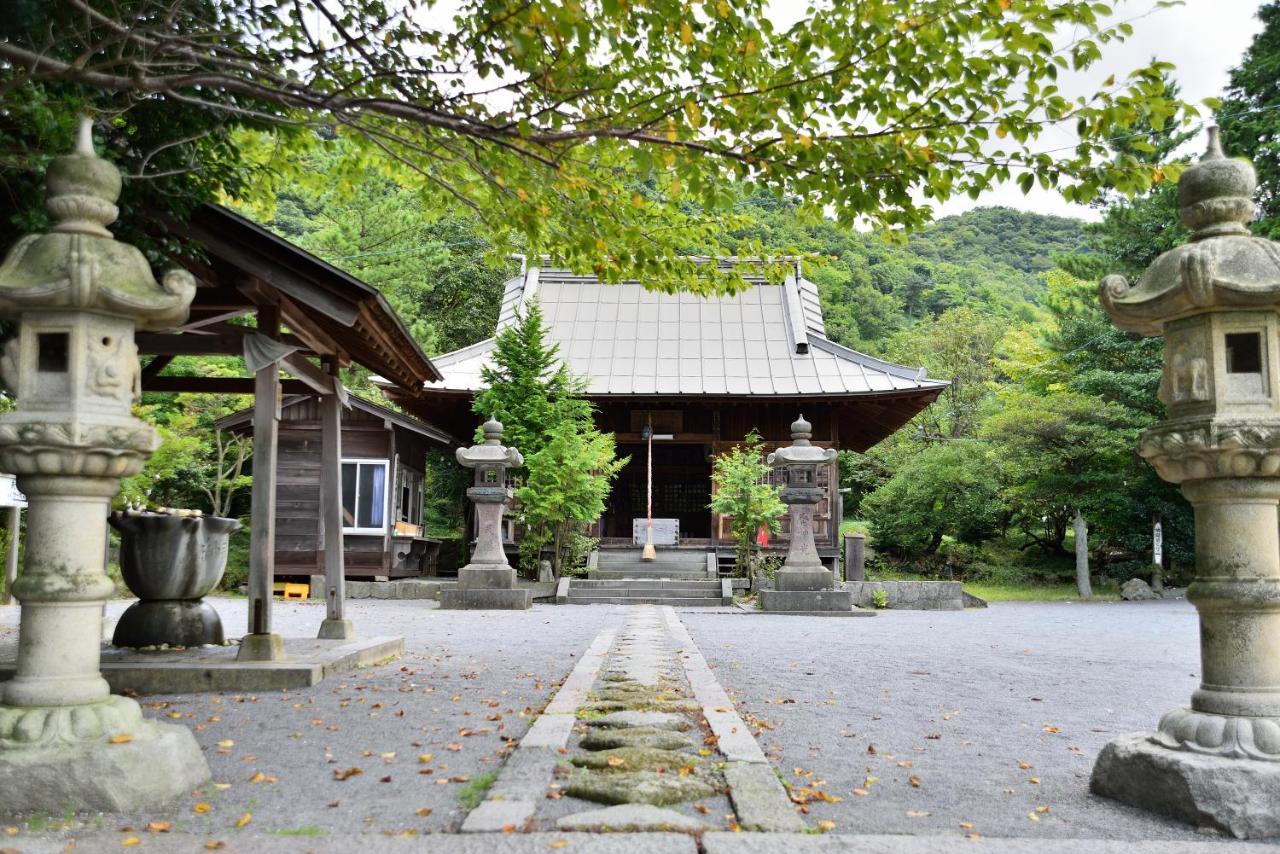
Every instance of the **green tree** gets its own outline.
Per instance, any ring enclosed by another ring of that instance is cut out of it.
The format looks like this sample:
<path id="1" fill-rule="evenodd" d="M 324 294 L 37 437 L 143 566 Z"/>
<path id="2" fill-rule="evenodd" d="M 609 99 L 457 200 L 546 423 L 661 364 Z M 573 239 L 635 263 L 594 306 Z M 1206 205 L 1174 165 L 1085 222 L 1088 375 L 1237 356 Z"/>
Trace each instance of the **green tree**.
<path id="1" fill-rule="evenodd" d="M 1063 391 L 1043 397 L 1011 390 L 1002 396 L 1002 408 L 984 422 L 980 436 L 992 446 L 1002 479 L 1001 499 L 1010 510 L 1012 524 L 1032 543 L 1047 553 L 1067 554 L 1063 543 L 1077 511 L 1096 525 L 1107 525 L 1112 518 L 1126 516 L 1126 480 L 1134 477 L 1139 461 L 1136 455 L 1137 436 L 1143 421 L 1129 409 L 1093 396 Z"/>
<path id="2" fill-rule="evenodd" d="M 1250 157 L 1258 173 L 1260 218 L 1253 225 L 1256 234 L 1274 239 L 1280 238 L 1280 3 L 1272 1 L 1261 6 L 1257 13 L 1264 27 L 1255 37 L 1239 65 L 1231 71 L 1228 89 L 1216 117 L 1221 127 L 1224 148 L 1229 155 Z"/>
<path id="3" fill-rule="evenodd" d="M 899 0 L 812 6 L 786 27 L 773 24 L 767 0 L 704 3 L 537 0 L 514 7 L 505 0 L 465 0 L 452 15 L 424 15 L 415 3 L 391 7 L 379 0 L 285 4 L 263 0 L 174 0 L 165 4 L 88 0 L 44 4 L 28 0 L 0 43 L 4 89 L 25 103 L 59 86 L 58 106 L 80 102 L 101 110 L 145 105 L 160 122 L 176 107 L 195 108 L 213 122 L 254 121 L 290 131 L 258 142 L 215 137 L 186 170 L 227 169 L 238 149 L 262 156 L 288 182 L 329 180 L 303 171 L 297 148 L 342 136 L 356 144 L 355 163 L 397 163 L 432 210 L 461 204 L 482 220 L 499 256 L 520 244 L 611 280 L 635 278 L 668 286 L 713 289 L 740 285 L 740 271 L 696 264 L 678 251 L 694 243 L 716 247 L 732 224 L 738 184 L 800 199 L 811 212 L 830 210 L 846 228 L 865 218 L 885 227 L 920 226 L 935 204 L 962 193 L 974 197 L 1003 179 L 1055 188 L 1071 200 L 1088 201 L 1105 185 L 1136 192 L 1150 186 L 1152 171 L 1141 164 L 1099 159 L 1116 126 L 1177 121 L 1196 112 L 1165 93 L 1157 62 L 1070 99 L 1056 85 L 1060 72 L 1086 70 L 1102 59 L 1102 46 L 1128 38 L 1133 27 L 1093 0 L 955 0 L 939 3 Z M 1046 153 L 1041 138 L 1047 127 L 1074 126 L 1079 142 L 1065 152 Z M 176 146 L 189 130 L 179 122 L 169 138 Z M 269 193 L 264 181 L 242 189 Z"/>
<path id="4" fill-rule="evenodd" d="M 947 535 L 967 544 L 978 544 L 998 532 L 1001 520 L 1001 506 L 996 468 L 988 445 L 973 438 L 930 444 L 905 459 L 889 479 L 862 502 L 862 510 L 871 527 L 871 538 L 876 548 L 912 558 L 935 554 Z"/>
<path id="5" fill-rule="evenodd" d="M 559 424 L 547 445 L 526 460 L 528 475 L 524 485 L 517 490 L 521 519 L 526 527 L 520 545 L 522 560 L 526 565 L 535 565 L 543 550 L 549 547 L 554 575 L 559 578 L 564 558 L 572 560 L 582 556 L 583 548 L 576 534 L 603 514 L 612 483 L 625 461 L 617 458 L 613 434 L 583 428 L 572 420 Z"/>
<path id="6" fill-rule="evenodd" d="M 748 572 L 753 552 L 757 550 L 756 536 L 762 526 L 774 534 L 780 529 L 780 520 L 787 508 L 781 501 L 778 488 L 769 481 L 770 467 L 765 463 L 762 439 L 758 433 L 752 432 L 741 442 L 714 458 L 712 472 L 713 496 L 708 508 L 717 513 L 730 516 L 731 528 L 735 544 L 735 561 L 740 572 Z"/>
<path id="7" fill-rule="evenodd" d="M 494 416 L 504 424 L 504 443 L 519 449 L 525 458 L 524 469 L 515 473 L 524 478 L 517 517 L 526 525 L 521 545 L 522 565 L 535 571 L 542 550 L 550 548 L 553 566 L 558 575 L 567 547 L 578 545 L 573 534 L 602 513 L 611 482 L 626 460 L 617 460 L 613 435 L 595 429 L 591 404 L 581 396 L 582 381 L 570 373 L 559 358 L 557 345 L 549 344 L 540 306 L 535 299 L 515 323 L 498 334 L 490 365 L 481 371 L 485 386 L 477 395 L 472 407 L 478 416 Z"/>

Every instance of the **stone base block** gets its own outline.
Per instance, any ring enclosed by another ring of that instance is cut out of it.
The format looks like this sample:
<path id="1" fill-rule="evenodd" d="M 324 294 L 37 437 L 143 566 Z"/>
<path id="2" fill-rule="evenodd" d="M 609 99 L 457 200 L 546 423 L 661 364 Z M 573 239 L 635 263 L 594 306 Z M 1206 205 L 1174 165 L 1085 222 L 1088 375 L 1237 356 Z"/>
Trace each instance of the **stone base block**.
<path id="1" fill-rule="evenodd" d="M 162 645 L 191 647 L 205 645 L 221 645 L 224 641 L 224 632 L 219 616 L 212 606 L 202 600 L 140 600 L 131 605 L 118 619 L 111 643 L 119 647 L 137 648 Z"/>
<path id="2" fill-rule="evenodd" d="M 516 573 L 513 567 L 507 566 L 496 567 L 491 565 L 470 564 L 459 570 L 458 577 L 459 586 L 470 588 L 489 589 L 510 589 L 516 585 Z"/>
<path id="3" fill-rule="evenodd" d="M 1238 838 L 1262 838 L 1280 836 L 1280 763 L 1247 759 L 1233 759 L 1167 748 L 1153 743 L 1147 734 L 1138 733 L 1124 736 L 1107 743 L 1093 768 L 1090 786 L 1094 793 L 1134 806 L 1228 833 Z"/>
<path id="4" fill-rule="evenodd" d="M 242 637 L 237 657 L 238 661 L 279 661 L 285 658 L 283 639 L 279 634 L 248 634 Z"/>
<path id="5" fill-rule="evenodd" d="M 854 612 L 852 595 L 849 591 L 827 589 L 810 591 L 790 590 L 765 590 L 760 593 L 762 609 L 770 613 L 795 613 L 846 616 L 874 612 Z"/>
<path id="6" fill-rule="evenodd" d="M 783 569 L 776 574 L 774 586 L 776 590 L 783 591 L 812 592 L 832 590 L 834 584 L 834 577 L 832 573 L 819 565 L 811 568 L 797 569 Z"/>
<path id="7" fill-rule="evenodd" d="M 459 610 L 528 610 L 532 604 L 532 592 L 527 589 L 496 589 L 466 588 L 460 587 L 441 591 L 441 608 Z"/>
<path id="8" fill-rule="evenodd" d="M 168 801 L 206 782 L 210 776 L 208 765 L 192 733 L 186 727 L 146 721 L 134 732 L 132 741 L 122 744 L 100 742 L 35 749 L 0 749 L 0 791 L 4 792 L 6 813 L 33 812 L 60 814 L 66 811 L 135 811 Z"/>
<path id="9" fill-rule="evenodd" d="M 355 637 L 352 621 L 348 619 L 332 619 L 326 618 L 322 623 L 317 636 L 319 639 L 332 640 L 343 640 L 350 639 Z"/>

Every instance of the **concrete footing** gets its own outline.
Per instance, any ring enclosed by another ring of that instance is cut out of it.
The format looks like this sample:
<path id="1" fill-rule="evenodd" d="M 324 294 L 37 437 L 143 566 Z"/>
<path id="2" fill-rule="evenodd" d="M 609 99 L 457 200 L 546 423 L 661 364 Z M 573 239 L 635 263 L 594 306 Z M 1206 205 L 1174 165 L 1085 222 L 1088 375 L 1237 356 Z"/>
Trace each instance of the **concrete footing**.
<path id="1" fill-rule="evenodd" d="M 826 589 L 824 590 L 765 590 L 760 593 L 762 610 L 768 613 L 796 614 L 830 616 L 874 616 L 874 611 L 854 611 L 853 606 L 853 595 L 850 591 Z"/>
<path id="2" fill-rule="evenodd" d="M 283 639 L 278 634 L 270 633 L 268 634 L 249 634 L 242 637 L 237 657 L 241 662 L 271 662 L 280 661 L 285 658 Z"/>
<path id="3" fill-rule="evenodd" d="M 456 587 L 441 591 L 441 607 L 445 609 L 466 610 L 528 610 L 532 604 L 532 591 L 523 588 L 503 589 L 473 588 Z"/>
<path id="4" fill-rule="evenodd" d="M 1094 793 L 1134 806 L 1228 833 L 1238 838 L 1263 838 L 1280 836 L 1280 763 L 1248 759 L 1233 759 L 1168 748 L 1153 743 L 1147 734 L 1138 733 L 1121 737 L 1107 744 L 1101 753 L 1093 770 L 1090 786 Z"/>
<path id="5" fill-rule="evenodd" d="M 89 743 L 0 751 L 0 791 L 4 791 L 5 813 L 83 811 L 133 811 L 172 799 L 206 782 L 210 776 L 209 768 L 192 733 L 186 727 L 149 721 L 142 723 L 125 743 L 111 743 L 105 739 Z"/>
<path id="6" fill-rule="evenodd" d="M 142 651 L 127 649 L 103 649 L 100 670 L 114 693 L 179 694 L 209 691 L 245 692 L 295 689 L 313 686 L 331 676 L 388 660 L 404 653 L 404 638 L 384 636 L 343 640 L 284 638 L 285 659 L 276 661 L 238 661 L 236 646 L 206 647 L 184 650 Z M 0 681 L 12 678 L 14 670 L 14 653 L 11 647 L 0 653 Z"/>
<path id="7" fill-rule="evenodd" d="M 356 637 L 351 619 L 334 619 L 326 618 L 322 623 L 317 636 L 319 639 L 334 640 L 346 640 Z"/>

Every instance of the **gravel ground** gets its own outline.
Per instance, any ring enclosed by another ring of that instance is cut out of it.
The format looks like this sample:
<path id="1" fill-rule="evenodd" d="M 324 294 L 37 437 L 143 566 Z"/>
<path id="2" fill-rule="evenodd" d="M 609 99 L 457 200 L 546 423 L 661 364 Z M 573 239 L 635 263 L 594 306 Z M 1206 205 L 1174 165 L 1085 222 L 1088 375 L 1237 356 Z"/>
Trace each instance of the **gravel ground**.
<path id="1" fill-rule="evenodd" d="M 1088 776 L 1102 745 L 1117 734 L 1154 728 L 1161 714 L 1187 702 L 1199 679 L 1198 640 L 1194 608 L 1184 601 L 1144 603 L 1006 603 L 964 612 L 884 611 L 874 619 L 850 620 L 784 616 L 682 613 L 693 638 L 748 722 L 759 721 L 759 740 L 785 781 L 842 799 L 835 803 L 813 799 L 809 819 L 834 821 L 838 833 L 979 835 L 1001 837 L 1071 837 L 1128 839 L 1204 839 L 1196 830 L 1089 795 Z"/>
<path id="2" fill-rule="evenodd" d="M 695 641 L 749 723 L 756 722 L 761 743 L 785 781 L 811 791 L 810 822 L 831 820 L 839 833 L 1183 840 L 1204 839 L 1195 830 L 1089 796 L 1088 774 L 1103 743 L 1118 733 L 1151 728 L 1163 712 L 1185 702 L 1197 682 L 1198 648 L 1194 610 L 1184 601 L 1136 604 L 1011 603 L 968 612 L 886 612 L 864 621 L 685 610 L 680 612 Z M 142 698 L 151 716 L 173 716 L 195 729 L 218 784 L 143 815 L 9 817 L 0 824 L 17 832 L 0 843 L 24 852 L 84 839 L 79 850 L 111 850 L 132 835 L 140 838 L 139 850 L 173 850 L 177 841 L 225 840 L 228 851 L 261 851 L 313 837 L 316 848 L 361 834 L 371 853 L 405 834 L 455 831 L 464 816 L 458 796 L 500 764 L 504 738 L 519 738 L 599 630 L 626 621 L 625 606 L 537 607 L 528 612 L 443 612 L 422 601 L 363 600 L 348 605 L 358 631 L 406 636 L 405 658 L 305 690 L 246 696 L 218 694 Z M 311 635 L 324 617 L 321 603 L 278 604 L 277 627 L 284 634 Z M 215 599 L 230 634 L 243 628 L 245 600 Z M 17 608 L 0 608 L 0 640 L 16 632 Z M 173 834 L 146 833 L 148 821 L 171 822 Z M 362 771 L 340 782 L 333 773 L 354 768 Z M 129 603 L 110 604 L 112 618 Z"/>
<path id="3" fill-rule="evenodd" d="M 149 821 L 171 821 L 173 831 L 231 843 L 250 835 L 264 840 L 364 832 L 373 835 L 454 831 L 465 816 L 458 796 L 484 774 L 499 767 L 505 738 L 519 738 L 599 629 L 620 619 L 617 609 L 536 607 L 527 612 L 443 612 L 424 600 L 389 601 L 365 600 L 347 604 L 358 632 L 406 637 L 406 655 L 394 663 L 347 674 L 309 689 L 256 695 L 206 694 L 140 697 L 148 717 L 173 717 L 193 728 L 218 784 L 142 815 L 7 817 L 1 822 L 20 831 L 0 844 L 17 845 L 31 832 L 65 841 L 99 829 L 133 828 L 142 849 L 165 850 L 167 835 L 144 832 Z M 323 603 L 276 603 L 276 627 L 282 634 L 313 636 L 324 616 Z M 243 631 L 246 608 L 244 599 L 213 599 L 231 636 Z M 0 608 L 0 637 L 15 633 L 18 608 Z M 130 603 L 121 600 L 107 606 L 111 620 Z M 339 782 L 333 773 L 354 768 L 362 772 Z M 234 826 L 245 814 L 253 817 L 242 831 Z"/>

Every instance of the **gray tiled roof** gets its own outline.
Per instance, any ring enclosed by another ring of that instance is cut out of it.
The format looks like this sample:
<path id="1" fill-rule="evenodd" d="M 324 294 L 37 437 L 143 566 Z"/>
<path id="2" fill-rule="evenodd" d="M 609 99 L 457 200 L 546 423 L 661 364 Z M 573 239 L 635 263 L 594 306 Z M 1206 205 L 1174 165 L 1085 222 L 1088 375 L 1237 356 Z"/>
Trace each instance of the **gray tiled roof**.
<path id="1" fill-rule="evenodd" d="M 747 278 L 751 286 L 736 295 L 703 297 L 687 293 L 669 294 L 647 290 L 638 283 L 602 284 L 596 279 L 545 266 L 533 266 L 506 284 L 498 326 L 499 330 L 514 322 L 528 299 L 539 299 L 552 339 L 571 372 L 586 379 L 589 395 L 623 395 L 842 396 L 940 388 L 947 383 L 925 379 L 925 371 L 885 362 L 827 341 L 816 285 L 791 275 L 784 284 L 773 284 L 758 276 Z M 433 359 L 445 380 L 427 384 L 426 389 L 473 391 L 482 387 L 481 372 L 495 343 L 493 338 Z"/>

